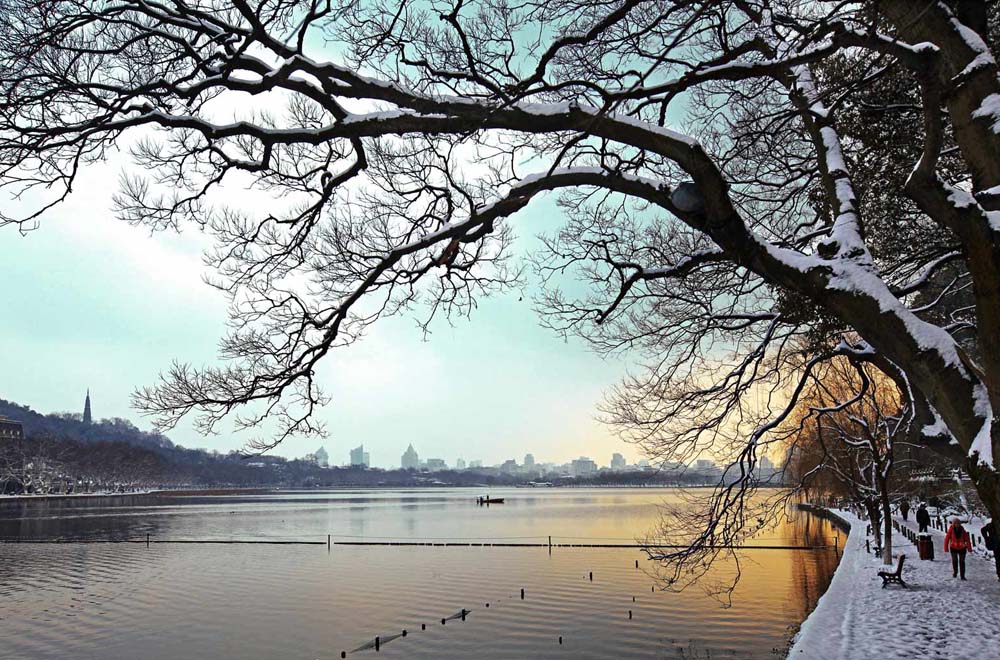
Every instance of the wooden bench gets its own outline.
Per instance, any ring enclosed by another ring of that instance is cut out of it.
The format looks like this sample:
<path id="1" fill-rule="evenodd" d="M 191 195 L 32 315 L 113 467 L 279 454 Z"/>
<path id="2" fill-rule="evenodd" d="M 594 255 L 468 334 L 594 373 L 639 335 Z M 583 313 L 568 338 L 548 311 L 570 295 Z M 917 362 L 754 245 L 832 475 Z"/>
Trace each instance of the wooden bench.
<path id="1" fill-rule="evenodd" d="M 897 583 L 908 589 L 908 587 L 902 578 L 903 567 L 905 559 L 905 555 L 901 554 L 899 556 L 897 568 L 894 572 L 883 571 L 883 570 L 878 571 L 878 576 L 883 580 L 882 588 L 884 589 L 888 585 L 892 583 Z"/>

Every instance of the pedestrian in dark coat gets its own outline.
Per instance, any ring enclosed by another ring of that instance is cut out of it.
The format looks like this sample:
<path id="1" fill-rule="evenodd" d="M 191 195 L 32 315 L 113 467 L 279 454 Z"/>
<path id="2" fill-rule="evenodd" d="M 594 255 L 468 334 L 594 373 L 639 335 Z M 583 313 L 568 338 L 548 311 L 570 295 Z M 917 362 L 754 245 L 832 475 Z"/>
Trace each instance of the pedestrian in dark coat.
<path id="1" fill-rule="evenodd" d="M 908 513 L 910 509 L 910 505 L 908 500 L 904 499 L 899 505 L 899 509 L 903 520 L 907 522 Z"/>
<path id="2" fill-rule="evenodd" d="M 953 570 L 953 577 L 958 577 L 960 572 L 961 580 L 966 580 L 965 573 L 965 569 L 966 565 L 965 560 L 967 552 L 972 547 L 970 535 L 964 528 L 958 518 L 954 518 L 951 523 L 945 537 L 944 544 L 944 550 L 951 553 Z"/>
<path id="3" fill-rule="evenodd" d="M 925 503 L 921 502 L 915 514 L 915 519 L 919 527 L 919 533 L 927 532 L 930 524 L 931 519 L 928 511 L 927 511 Z"/>

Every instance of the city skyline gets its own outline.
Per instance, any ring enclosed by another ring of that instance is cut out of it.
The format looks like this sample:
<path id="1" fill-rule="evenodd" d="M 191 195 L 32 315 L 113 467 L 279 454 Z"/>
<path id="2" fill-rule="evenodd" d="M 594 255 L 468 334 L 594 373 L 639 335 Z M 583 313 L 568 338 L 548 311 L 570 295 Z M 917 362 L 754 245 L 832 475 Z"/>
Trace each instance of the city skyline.
<path id="1" fill-rule="evenodd" d="M 365 467 L 389 470 L 398 469 L 450 469 L 457 470 L 485 468 L 522 472 L 555 468 L 565 468 L 576 476 L 584 476 L 600 470 L 623 471 L 630 469 L 656 467 L 648 458 L 637 458 L 631 463 L 622 452 L 612 452 L 608 462 L 582 455 L 567 459 L 537 460 L 532 452 L 526 453 L 520 464 L 515 457 L 492 462 L 464 455 L 455 457 L 422 456 L 411 441 L 407 446 L 396 463 L 380 464 L 371 462 L 369 452 L 365 451 L 363 443 L 349 450 L 347 460 L 340 464 L 344 467 Z M 715 461 L 709 458 L 697 458 L 687 463 L 665 460 L 660 464 L 663 469 L 691 469 L 713 471 L 719 469 Z M 325 465 L 328 454 L 325 445 L 301 458 Z M 777 464 L 768 455 L 761 455 L 756 469 L 768 471 L 777 469 Z"/>

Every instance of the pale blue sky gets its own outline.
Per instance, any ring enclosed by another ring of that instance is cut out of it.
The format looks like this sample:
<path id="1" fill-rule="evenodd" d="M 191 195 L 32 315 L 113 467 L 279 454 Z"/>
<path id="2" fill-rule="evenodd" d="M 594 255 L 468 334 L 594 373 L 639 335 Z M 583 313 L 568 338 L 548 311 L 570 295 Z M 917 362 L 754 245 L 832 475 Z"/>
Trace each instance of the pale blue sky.
<path id="1" fill-rule="evenodd" d="M 95 417 L 128 417 L 145 429 L 149 424 L 128 406 L 133 388 L 151 383 L 173 358 L 200 364 L 212 361 L 225 318 L 224 297 L 202 282 L 201 236 L 195 231 L 154 235 L 112 219 L 109 208 L 121 163 L 88 166 L 70 201 L 50 213 L 39 229 L 22 237 L 11 227 L 0 229 L 0 278 L 5 284 L 5 322 L 1 325 L 0 397 L 26 404 L 41 412 L 82 411 L 85 389 L 91 388 Z M 363 341 L 334 355 L 320 372 L 322 385 L 333 400 L 321 413 L 330 430 L 330 438 L 288 441 L 275 452 L 296 457 L 325 444 L 333 462 L 346 462 L 349 449 L 364 441 L 376 466 L 396 466 L 407 443 L 412 442 L 422 457 L 481 459 L 490 464 L 533 451 L 538 461 L 564 461 L 584 453 L 605 465 L 616 450 L 637 461 L 637 451 L 614 438 L 594 417 L 603 392 L 625 372 L 622 361 L 606 361 L 590 353 L 579 341 L 567 342 L 540 327 L 526 295 L 522 302 L 516 293 L 484 299 L 470 322 L 460 320 L 453 329 L 441 323 L 426 343 L 411 318 L 393 318 L 378 323 Z M 242 447 L 244 439 L 238 436 L 201 437 L 185 426 L 168 434 L 176 443 L 225 451 Z M 554 227 L 555 204 L 540 202 L 516 217 L 519 234 L 529 237 L 538 226 Z"/>

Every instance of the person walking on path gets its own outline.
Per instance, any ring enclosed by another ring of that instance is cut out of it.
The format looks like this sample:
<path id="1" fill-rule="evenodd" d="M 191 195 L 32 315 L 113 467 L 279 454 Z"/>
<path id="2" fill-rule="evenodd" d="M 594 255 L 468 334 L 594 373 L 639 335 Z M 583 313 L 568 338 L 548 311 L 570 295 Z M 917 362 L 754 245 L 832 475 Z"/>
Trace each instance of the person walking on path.
<path id="1" fill-rule="evenodd" d="M 918 507 L 915 514 L 915 519 L 919 526 L 918 533 L 924 533 L 928 531 L 931 519 L 928 511 L 927 511 L 925 503 L 921 502 Z"/>
<path id="2" fill-rule="evenodd" d="M 964 529 L 959 518 L 954 518 L 951 523 L 947 531 L 944 541 L 944 551 L 951 553 L 953 572 L 953 577 L 957 577 L 961 574 L 961 580 L 966 580 L 965 574 L 966 570 L 966 566 L 965 562 L 967 551 L 971 549 L 971 539 L 968 532 Z"/>
<path id="3" fill-rule="evenodd" d="M 907 521 L 908 517 L 908 513 L 910 509 L 910 505 L 908 499 L 903 499 L 900 504 L 899 508 L 903 521 Z"/>

